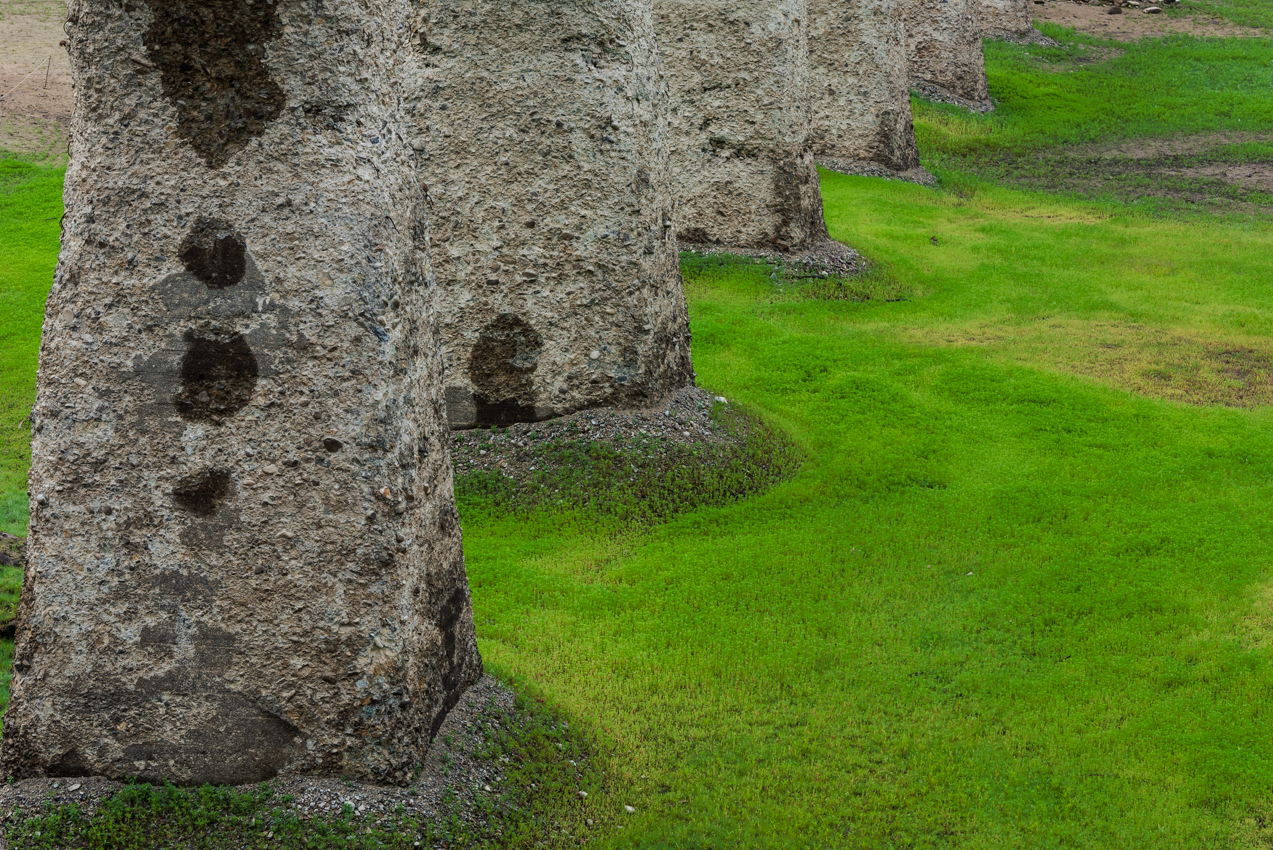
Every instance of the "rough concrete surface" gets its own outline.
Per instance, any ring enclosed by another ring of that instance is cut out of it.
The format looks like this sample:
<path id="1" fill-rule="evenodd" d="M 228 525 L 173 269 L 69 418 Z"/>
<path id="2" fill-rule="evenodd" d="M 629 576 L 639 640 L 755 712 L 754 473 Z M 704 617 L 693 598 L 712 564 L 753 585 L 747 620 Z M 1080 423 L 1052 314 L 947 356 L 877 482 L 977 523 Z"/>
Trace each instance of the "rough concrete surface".
<path id="1" fill-rule="evenodd" d="M 62 251 L 45 315 L 33 425 L 32 512 L 12 690 L 0 760 L 6 777 L 105 775 L 235 784 L 300 773 L 404 783 L 449 709 L 480 673 L 444 434 L 440 365 L 429 319 L 431 281 L 416 246 L 425 239 L 424 202 L 398 104 L 408 0 L 294 0 L 282 5 L 220 0 L 160 0 L 123 4 L 71 0 L 67 27 L 76 94 Z"/>
<path id="2" fill-rule="evenodd" d="M 655 0 L 655 24 L 669 85 L 672 164 L 678 210 L 676 227 L 683 242 L 790 251 L 827 238 L 810 138 L 809 54 L 807 41 L 808 11 L 806 0 L 743 0 L 725 5 L 713 0 Z"/>
<path id="3" fill-rule="evenodd" d="M 408 785 L 387 785 L 312 776 L 279 777 L 269 784 L 275 793 L 272 805 L 295 812 L 302 821 L 348 817 L 361 825 L 385 827 L 415 818 L 437 820 L 457 817 L 471 825 L 480 824 L 508 792 L 506 760 L 482 753 L 490 725 L 513 729 L 521 721 L 513 693 L 490 676 L 484 676 L 463 694 L 418 762 L 419 771 Z M 99 777 L 50 778 L 41 777 L 0 784 L 0 850 L 7 848 L 2 828 L 43 812 L 47 805 L 75 805 L 86 819 L 93 818 L 101 804 L 126 787 L 123 782 Z M 237 787 L 242 793 L 260 789 L 257 782 Z M 545 789 L 546 793 L 577 794 L 568 789 Z"/>
<path id="4" fill-rule="evenodd" d="M 983 0 L 901 0 L 904 26 L 907 40 L 911 86 L 930 99 L 960 104 L 979 112 L 991 109 L 981 41 L 982 35 L 981 13 Z"/>
<path id="5" fill-rule="evenodd" d="M 1018 39 L 1031 36 L 1035 32 L 1034 28 L 1031 7 L 1035 4 L 1030 0 L 980 0 L 981 4 L 979 12 L 982 32 L 985 36 L 1007 39 Z"/>
<path id="6" fill-rule="evenodd" d="M 666 96 L 658 62 L 648 0 L 540 0 L 530 3 L 416 0 L 412 38 L 422 67 L 411 108 L 434 220 L 431 251 L 438 281 L 438 315 L 445 360 L 447 413 L 454 428 L 540 420 L 598 405 L 642 405 L 692 382 L 689 330 L 672 221 L 673 202 L 667 156 Z"/>
<path id="7" fill-rule="evenodd" d="M 900 0 L 809 0 L 809 23 L 810 87 L 812 106 L 810 140 L 816 160 L 826 168 L 853 173 L 869 163 L 896 172 L 907 172 L 919 167 L 919 157 L 911 118 L 906 41 L 900 13 Z"/>

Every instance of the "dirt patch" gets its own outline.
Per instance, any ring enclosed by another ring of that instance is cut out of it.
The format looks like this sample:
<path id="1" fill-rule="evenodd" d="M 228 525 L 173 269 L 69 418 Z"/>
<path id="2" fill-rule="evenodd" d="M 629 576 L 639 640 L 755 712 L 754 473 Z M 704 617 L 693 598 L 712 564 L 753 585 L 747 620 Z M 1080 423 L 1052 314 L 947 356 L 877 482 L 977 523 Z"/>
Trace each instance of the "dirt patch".
<path id="1" fill-rule="evenodd" d="M 1111 198 L 1127 202 L 1161 198 L 1167 210 L 1269 215 L 1273 200 L 1273 133 L 1221 133 L 1189 136 L 1172 139 L 1142 139 L 1069 148 L 1055 148 L 1023 153 L 1004 151 L 963 159 L 959 166 L 1004 184 L 1056 193 L 1070 193 L 1092 198 Z"/>
<path id="2" fill-rule="evenodd" d="M 1164 170 L 1164 174 L 1187 178 L 1201 178 L 1217 180 L 1254 192 L 1273 194 L 1273 163 L 1243 163 L 1239 164 L 1213 164 L 1188 168 L 1178 171 Z"/>
<path id="3" fill-rule="evenodd" d="M 1032 3 L 1036 20 L 1057 24 L 1093 36 L 1127 42 L 1148 38 L 1158 38 L 1179 33 L 1205 37 L 1265 37 L 1266 33 L 1260 29 L 1239 26 L 1204 12 L 1205 5 L 1197 0 L 1185 0 L 1180 9 L 1172 9 L 1161 3 L 1141 2 L 1139 8 L 1125 5 L 1122 14 L 1110 14 L 1111 3 L 1092 5 L 1071 0 L 1046 0 L 1042 4 Z M 1159 14 L 1151 14 L 1143 11 L 1153 5 L 1169 10 Z"/>
<path id="4" fill-rule="evenodd" d="M 0 531 L 0 566 L 25 567 L 25 538 L 18 537 Z"/>
<path id="5" fill-rule="evenodd" d="M 1202 156 L 1228 146 L 1254 142 L 1273 142 L 1273 133 L 1232 132 L 1195 134 L 1162 139 L 1141 139 L 1127 140 L 1114 143 L 1102 143 L 1065 149 L 1071 157 L 1088 159 L 1112 159 L 1145 160 L 1179 156 Z"/>
<path id="6" fill-rule="evenodd" d="M 1103 383 L 1141 395 L 1195 405 L 1252 408 L 1273 404 L 1273 348 L 1267 340 L 1205 340 L 1188 333 L 1119 322 L 1053 322 L 1023 327 L 998 326 L 970 329 L 928 331 L 917 337 L 939 344 L 957 346 L 982 346 L 1000 350 L 1009 360 L 1093 378 Z"/>
<path id="7" fill-rule="evenodd" d="M 65 4 L 56 0 L 38 0 L 31 2 L 13 0 L 5 6 L 0 19 L 0 97 L 0 150 L 64 161 L 67 155 L 66 145 L 73 102 L 69 61 L 65 48 L 58 44 L 65 36 L 61 28 L 65 18 Z"/>

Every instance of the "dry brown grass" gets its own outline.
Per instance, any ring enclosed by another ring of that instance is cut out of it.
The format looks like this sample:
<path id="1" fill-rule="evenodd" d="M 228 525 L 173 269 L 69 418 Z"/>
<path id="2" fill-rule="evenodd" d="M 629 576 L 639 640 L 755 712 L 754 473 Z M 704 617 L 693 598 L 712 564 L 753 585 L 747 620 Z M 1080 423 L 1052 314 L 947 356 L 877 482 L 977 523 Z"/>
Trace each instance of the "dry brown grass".
<path id="1" fill-rule="evenodd" d="M 1026 325 L 988 324 L 979 326 L 926 329 L 908 334 L 912 341 L 947 346 L 977 346 L 991 349 L 1006 360 L 1086 377 L 1136 394 L 1191 404 L 1250 408 L 1273 404 L 1273 342 L 1260 338 L 1218 340 L 1201 337 L 1189 331 L 1164 329 L 1126 322 L 1087 322 L 1068 320 L 1043 320 Z"/>

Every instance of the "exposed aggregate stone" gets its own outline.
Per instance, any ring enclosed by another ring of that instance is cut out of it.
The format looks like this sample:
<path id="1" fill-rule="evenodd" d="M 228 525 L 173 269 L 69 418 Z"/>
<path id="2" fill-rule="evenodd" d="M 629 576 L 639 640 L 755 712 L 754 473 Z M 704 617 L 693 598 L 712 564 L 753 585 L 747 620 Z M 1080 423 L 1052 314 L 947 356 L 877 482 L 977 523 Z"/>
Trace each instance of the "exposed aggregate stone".
<path id="1" fill-rule="evenodd" d="M 449 708 L 480 671 L 445 439 L 441 371 L 432 329 L 431 281 L 416 249 L 427 212 L 399 106 L 406 0 L 314 0 L 250 5 L 234 0 L 171 0 L 118 4 L 72 0 L 65 28 L 77 89 L 61 255 L 46 310 L 32 423 L 31 519 L 13 670 L 0 762 L 6 777 L 99 775 L 234 784 L 298 773 L 403 782 Z"/>

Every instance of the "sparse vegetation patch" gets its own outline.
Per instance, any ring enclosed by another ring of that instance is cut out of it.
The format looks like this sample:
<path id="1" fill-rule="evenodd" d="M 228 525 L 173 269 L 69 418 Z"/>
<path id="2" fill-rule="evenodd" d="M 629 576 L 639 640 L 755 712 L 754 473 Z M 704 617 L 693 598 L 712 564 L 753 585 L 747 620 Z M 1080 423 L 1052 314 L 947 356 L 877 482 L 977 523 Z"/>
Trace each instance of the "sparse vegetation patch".
<path id="1" fill-rule="evenodd" d="M 584 510 L 625 526 L 648 525 L 703 506 L 727 504 L 762 491 L 794 475 L 800 464 L 800 452 L 785 435 L 739 407 L 716 399 L 701 389 L 682 390 L 654 408 L 641 411 L 593 410 L 552 421 L 457 433 L 452 438 L 452 452 L 457 472 L 457 498 L 473 507 L 483 505 L 500 512 L 518 513 L 537 509 Z"/>
<path id="2" fill-rule="evenodd" d="M 5 788 L 5 837 L 11 850 L 150 850 L 220 850 L 227 847 L 278 850 L 337 848 L 400 850 L 407 848 L 533 847 L 563 837 L 583 838 L 614 820 L 620 805 L 611 799 L 594 757 L 596 748 L 539 698 L 525 693 L 513 698 L 505 692 L 478 704 L 462 731 L 451 723 L 434 744 L 428 786 L 418 783 L 407 789 L 381 789 L 352 782 L 285 780 L 237 788 L 207 785 L 182 789 L 171 784 L 127 783 L 69 779 L 27 783 L 28 791 Z M 416 802 L 431 793 L 424 812 Z"/>

